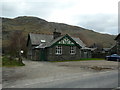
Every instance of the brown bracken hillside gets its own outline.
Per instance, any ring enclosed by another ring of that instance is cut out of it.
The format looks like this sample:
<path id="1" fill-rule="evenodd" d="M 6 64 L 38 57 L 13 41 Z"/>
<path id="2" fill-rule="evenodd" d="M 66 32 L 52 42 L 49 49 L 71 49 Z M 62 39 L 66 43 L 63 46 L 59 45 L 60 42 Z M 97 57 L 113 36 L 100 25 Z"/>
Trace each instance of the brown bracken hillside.
<path id="1" fill-rule="evenodd" d="M 35 17 L 21 16 L 23 17 L 18 17 L 13 19 L 7 18 L 3 18 L 2 16 L 2 35 L 3 47 L 7 46 L 8 44 L 9 46 L 9 38 L 12 34 L 14 32 L 19 31 L 23 31 L 25 36 L 26 36 L 26 39 L 29 32 L 30 33 L 37 33 L 52 34 L 52 33 L 56 27 L 56 30 L 62 33 L 63 34 L 68 34 L 72 36 L 78 37 L 88 46 L 92 45 L 94 43 L 98 43 L 103 44 L 104 47 L 110 47 L 115 44 L 114 38 L 116 37 L 113 35 L 106 34 L 102 34 L 97 32 L 92 31 L 94 30 L 89 30 L 81 27 L 69 25 L 61 23 L 49 22 L 45 20 Z"/>

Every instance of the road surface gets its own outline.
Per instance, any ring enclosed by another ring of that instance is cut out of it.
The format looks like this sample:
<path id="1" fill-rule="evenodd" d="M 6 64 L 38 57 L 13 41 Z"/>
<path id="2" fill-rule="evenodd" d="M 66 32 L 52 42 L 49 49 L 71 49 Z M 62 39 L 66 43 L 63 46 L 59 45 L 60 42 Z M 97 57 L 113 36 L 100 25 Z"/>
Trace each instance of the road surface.
<path id="1" fill-rule="evenodd" d="M 114 88 L 118 87 L 118 72 L 117 70 L 113 70 L 113 71 L 100 72 L 91 74 L 87 74 L 80 76 L 80 74 L 71 75 L 70 77 L 70 75 L 67 77 L 58 78 L 54 79 L 42 80 L 42 81 L 38 79 L 37 82 L 33 82 L 26 84 L 23 85 L 19 83 L 19 85 L 13 86 L 10 87 L 13 88 Z"/>

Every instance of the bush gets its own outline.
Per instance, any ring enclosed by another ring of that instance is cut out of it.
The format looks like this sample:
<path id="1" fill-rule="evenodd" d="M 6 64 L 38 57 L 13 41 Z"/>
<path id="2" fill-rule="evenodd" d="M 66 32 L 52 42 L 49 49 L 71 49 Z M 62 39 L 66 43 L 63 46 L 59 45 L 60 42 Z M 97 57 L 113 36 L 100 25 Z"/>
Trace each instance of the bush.
<path id="1" fill-rule="evenodd" d="M 24 66 L 25 64 L 20 62 L 14 58 L 13 60 L 13 58 L 11 59 L 10 57 L 4 56 L 2 59 L 2 66 L 7 66 L 7 67 L 11 66 L 9 67 L 16 66 Z"/>

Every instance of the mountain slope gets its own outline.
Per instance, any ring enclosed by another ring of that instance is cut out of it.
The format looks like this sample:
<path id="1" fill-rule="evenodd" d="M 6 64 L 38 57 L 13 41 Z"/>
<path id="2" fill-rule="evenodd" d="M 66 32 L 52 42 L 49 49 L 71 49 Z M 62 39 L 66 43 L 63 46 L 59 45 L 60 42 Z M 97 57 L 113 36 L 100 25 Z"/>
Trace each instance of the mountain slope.
<path id="1" fill-rule="evenodd" d="M 48 21 L 35 17 L 31 17 L 23 16 L 24 17 L 19 17 L 12 19 L 6 18 L 2 18 L 2 23 L 3 39 L 3 45 L 7 46 L 9 44 L 9 40 L 10 34 L 11 36 L 13 32 L 18 31 L 23 31 L 25 36 L 27 37 L 27 34 L 31 32 L 35 33 L 39 33 L 52 34 L 52 33 L 56 27 L 56 30 L 62 33 L 62 34 L 66 34 L 66 33 L 76 37 L 79 37 L 82 41 L 83 39 L 83 42 L 89 46 L 93 44 L 94 43 L 99 43 L 103 44 L 104 47 L 112 47 L 110 46 L 114 45 L 115 41 L 114 40 L 115 36 L 114 35 L 104 34 L 98 33 L 91 30 L 85 29 L 81 27 L 69 25 L 61 23 L 48 22 Z"/>

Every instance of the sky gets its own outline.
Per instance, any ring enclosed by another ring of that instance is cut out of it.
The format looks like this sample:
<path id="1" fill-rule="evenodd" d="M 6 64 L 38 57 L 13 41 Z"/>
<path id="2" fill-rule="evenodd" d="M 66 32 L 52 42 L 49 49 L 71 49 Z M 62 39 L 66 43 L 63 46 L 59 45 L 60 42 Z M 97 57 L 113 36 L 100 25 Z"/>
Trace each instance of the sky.
<path id="1" fill-rule="evenodd" d="M 38 17 L 42 19 L 44 19 L 50 22 L 66 23 L 66 24 L 78 26 L 88 29 L 93 30 L 97 32 L 110 34 L 115 35 L 119 34 L 118 29 L 118 4 L 119 0 L 1 0 L 0 3 L 0 12 L 2 17 L 13 18 L 20 16 L 31 16 Z"/>

